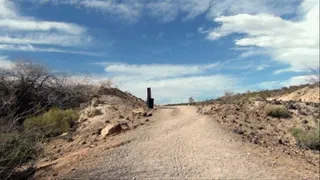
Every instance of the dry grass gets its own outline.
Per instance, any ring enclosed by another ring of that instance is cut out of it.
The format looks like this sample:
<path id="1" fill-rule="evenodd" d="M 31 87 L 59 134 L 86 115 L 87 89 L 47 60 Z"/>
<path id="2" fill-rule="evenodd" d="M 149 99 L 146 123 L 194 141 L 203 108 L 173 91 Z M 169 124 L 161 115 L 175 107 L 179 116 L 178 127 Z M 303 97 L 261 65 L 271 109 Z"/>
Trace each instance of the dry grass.
<path id="1" fill-rule="evenodd" d="M 276 118 L 290 118 L 291 116 L 290 112 L 284 107 L 272 106 L 270 108 L 269 106 L 266 110 L 267 117 L 268 116 Z"/>
<path id="2" fill-rule="evenodd" d="M 311 149 L 320 150 L 320 124 L 319 122 L 318 127 L 308 131 L 298 128 L 293 128 L 291 131 L 292 134 L 295 138 L 297 143 L 300 147 L 307 148 Z"/>

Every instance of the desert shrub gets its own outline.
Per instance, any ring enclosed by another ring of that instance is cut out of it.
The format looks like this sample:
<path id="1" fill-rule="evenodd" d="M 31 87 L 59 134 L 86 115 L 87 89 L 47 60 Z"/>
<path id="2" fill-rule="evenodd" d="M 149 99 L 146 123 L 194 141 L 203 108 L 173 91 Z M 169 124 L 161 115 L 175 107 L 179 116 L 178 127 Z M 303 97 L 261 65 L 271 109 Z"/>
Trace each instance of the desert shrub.
<path id="1" fill-rule="evenodd" d="M 274 107 L 276 106 L 267 108 L 266 113 L 269 116 L 276 118 L 290 118 L 291 116 L 290 112 L 285 108 L 283 107 Z"/>
<path id="2" fill-rule="evenodd" d="M 73 110 L 61 110 L 57 108 L 52 108 L 47 112 L 41 115 L 28 118 L 24 121 L 24 127 L 26 131 L 32 131 L 39 132 L 40 135 L 43 135 L 49 137 L 58 135 L 64 132 L 68 132 L 74 123 L 78 118 L 79 117 L 77 112 Z"/>
<path id="3" fill-rule="evenodd" d="M 62 109 L 69 109 L 78 108 L 81 103 L 88 102 L 94 95 L 93 87 L 87 84 L 84 84 L 78 80 L 74 80 L 69 75 L 55 73 L 41 65 L 23 61 L 13 63 L 13 64 L 11 69 L 5 69 L 0 67 L 0 125 L 14 124 L 17 126 L 22 125 L 24 120 L 29 117 L 46 111 L 53 107 L 58 107 Z"/>
<path id="4" fill-rule="evenodd" d="M 300 147 L 307 148 L 311 149 L 320 150 L 320 130 L 319 125 L 317 128 L 307 131 L 299 128 L 295 128 L 291 130 L 292 135 L 295 137 L 297 143 Z M 319 124 L 320 126 L 320 123 Z"/>
<path id="5" fill-rule="evenodd" d="M 30 135 L 23 133 L 18 133 L 14 132 L 16 133 L 0 133 L 0 179 L 5 179 L 14 174 L 15 170 L 15 168 L 36 159 L 41 153 L 41 149 L 37 145 L 35 138 Z"/>

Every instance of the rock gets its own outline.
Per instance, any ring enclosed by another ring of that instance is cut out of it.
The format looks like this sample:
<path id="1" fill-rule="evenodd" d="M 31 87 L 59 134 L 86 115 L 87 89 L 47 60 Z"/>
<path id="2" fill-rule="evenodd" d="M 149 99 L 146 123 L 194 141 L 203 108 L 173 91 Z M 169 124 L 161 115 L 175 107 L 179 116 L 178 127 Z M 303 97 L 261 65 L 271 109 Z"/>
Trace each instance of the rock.
<path id="1" fill-rule="evenodd" d="M 120 123 L 122 130 L 126 130 L 130 129 L 130 128 L 127 122 L 122 122 Z"/>
<path id="2" fill-rule="evenodd" d="M 234 129 L 233 132 L 237 134 L 242 134 L 240 135 L 244 134 L 244 131 L 242 129 L 238 128 Z"/>
<path id="3" fill-rule="evenodd" d="M 81 117 L 80 117 L 79 121 L 82 122 L 84 122 L 88 120 L 87 118 Z"/>
<path id="4" fill-rule="evenodd" d="M 122 119 L 125 117 L 123 115 L 119 115 L 119 118 Z"/>
<path id="5" fill-rule="evenodd" d="M 278 142 L 280 144 L 284 144 L 284 143 L 282 139 L 279 139 Z"/>
<path id="6" fill-rule="evenodd" d="M 97 135 L 100 135 L 102 130 L 102 128 L 98 128 L 96 132 Z"/>
<path id="7" fill-rule="evenodd" d="M 309 122 L 307 120 L 303 120 L 303 123 L 306 124 Z"/>
<path id="8" fill-rule="evenodd" d="M 286 106 L 287 109 L 290 109 L 295 110 L 299 108 L 292 102 L 289 102 Z"/>
<path id="9" fill-rule="evenodd" d="M 59 137 L 63 137 L 68 135 L 68 132 L 64 132 L 66 133 L 62 133 Z"/>
<path id="10" fill-rule="evenodd" d="M 146 118 L 145 122 L 149 122 L 151 120 L 147 119 Z"/>
<path id="11" fill-rule="evenodd" d="M 122 131 L 122 128 L 120 124 L 118 123 L 116 124 L 110 124 L 106 126 L 106 127 L 101 130 L 101 137 L 104 138 L 109 135 L 119 133 Z"/>
<path id="12" fill-rule="evenodd" d="M 100 104 L 100 100 L 97 98 L 93 98 L 91 102 L 91 105 L 92 107 L 96 107 Z"/>
<path id="13" fill-rule="evenodd" d="M 86 112 L 86 113 L 89 118 L 92 117 L 99 115 L 102 115 L 103 114 L 101 110 L 102 109 L 94 108 L 90 108 L 92 109 L 88 109 Z"/>
<path id="14" fill-rule="evenodd" d="M 108 123 L 106 124 L 110 123 L 110 120 L 106 120 L 105 123 Z"/>
<path id="15" fill-rule="evenodd" d="M 84 103 L 80 103 L 79 107 L 80 105 L 80 109 L 84 109 L 90 105 L 90 103 L 88 102 Z"/>
<path id="16" fill-rule="evenodd" d="M 142 116 L 144 112 L 144 109 L 142 108 L 138 108 L 140 109 L 136 109 L 132 110 L 132 116 L 133 118 Z"/>

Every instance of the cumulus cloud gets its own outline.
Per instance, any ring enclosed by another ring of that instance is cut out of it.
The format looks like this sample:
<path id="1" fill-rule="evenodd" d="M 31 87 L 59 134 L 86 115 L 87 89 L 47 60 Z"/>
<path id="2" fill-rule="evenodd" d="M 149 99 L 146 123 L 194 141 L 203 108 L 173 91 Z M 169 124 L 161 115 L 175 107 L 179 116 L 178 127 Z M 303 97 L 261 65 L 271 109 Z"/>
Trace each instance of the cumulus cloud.
<path id="1" fill-rule="evenodd" d="M 220 16 L 214 19 L 217 22 L 221 24 L 221 26 L 212 30 L 202 32 L 207 33 L 207 39 L 214 41 L 220 38 L 236 33 L 241 33 L 246 35 L 234 40 L 237 47 L 247 47 L 251 48 L 250 51 L 245 51 L 246 55 L 254 55 L 256 49 L 259 53 L 262 47 L 265 53 L 266 53 L 279 63 L 288 65 L 287 69 L 277 71 L 277 72 L 292 71 L 302 71 L 307 67 L 319 67 L 319 1 L 309 0 L 305 0 L 300 7 L 299 12 L 304 12 L 299 21 L 294 21 L 286 20 L 274 15 L 268 14 L 257 14 L 253 15 L 249 14 L 241 14 L 230 16 Z"/>
<path id="2" fill-rule="evenodd" d="M 263 89 L 274 89 L 283 87 L 287 87 L 297 85 L 307 84 L 310 83 L 310 79 L 315 77 L 313 76 L 315 75 L 305 75 L 301 76 L 294 76 L 289 78 L 289 79 L 282 81 L 268 81 L 262 82 L 254 86 L 254 88 Z"/>
<path id="3" fill-rule="evenodd" d="M 202 99 L 206 97 L 216 97 L 223 94 L 224 91 L 232 89 L 237 90 L 242 89 L 238 85 L 239 79 L 231 76 L 220 74 L 212 75 L 207 73 L 213 71 L 217 68 L 218 64 L 181 65 L 183 64 L 176 65 L 170 64 L 144 64 L 140 65 L 136 64 L 106 63 L 105 65 L 105 74 L 98 76 L 94 76 L 93 81 L 96 82 L 109 78 L 119 85 L 120 89 L 129 91 L 138 97 L 145 98 L 146 87 L 152 87 L 153 91 L 153 95 L 158 103 L 181 102 L 187 102 L 189 97 L 192 96 L 198 99 Z M 99 64 L 103 66 L 103 63 Z"/>

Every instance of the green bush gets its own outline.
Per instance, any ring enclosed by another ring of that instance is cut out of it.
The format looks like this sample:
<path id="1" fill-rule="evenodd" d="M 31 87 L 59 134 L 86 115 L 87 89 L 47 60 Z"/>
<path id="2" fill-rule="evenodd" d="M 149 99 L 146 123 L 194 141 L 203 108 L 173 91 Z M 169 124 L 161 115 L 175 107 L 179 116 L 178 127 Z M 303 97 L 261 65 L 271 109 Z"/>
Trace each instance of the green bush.
<path id="1" fill-rule="evenodd" d="M 309 131 L 306 131 L 299 128 L 295 128 L 291 130 L 292 135 L 295 137 L 297 143 L 300 147 L 307 148 L 311 149 L 320 150 L 320 127 L 313 129 Z"/>
<path id="2" fill-rule="evenodd" d="M 285 108 L 283 107 L 271 107 L 267 108 L 266 114 L 269 116 L 276 118 L 290 118 L 291 116 L 290 112 Z"/>
<path id="3" fill-rule="evenodd" d="M 15 168 L 20 166 L 26 163 L 36 159 L 39 155 L 41 151 L 39 150 L 42 150 L 38 147 L 36 142 L 34 138 L 26 134 L 16 133 L 0 133 L 0 179 L 4 179 L 9 176 L 15 169 Z"/>
<path id="4" fill-rule="evenodd" d="M 26 131 L 32 131 L 37 132 L 41 135 L 48 137 L 56 136 L 61 134 L 61 133 L 69 131 L 70 129 L 78 118 L 78 114 L 76 111 L 72 110 L 61 110 L 56 108 L 52 108 L 54 109 L 51 109 L 47 112 L 41 115 L 32 117 L 25 120 L 24 123 L 24 127 Z"/>

